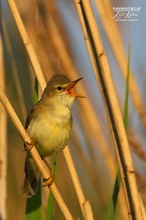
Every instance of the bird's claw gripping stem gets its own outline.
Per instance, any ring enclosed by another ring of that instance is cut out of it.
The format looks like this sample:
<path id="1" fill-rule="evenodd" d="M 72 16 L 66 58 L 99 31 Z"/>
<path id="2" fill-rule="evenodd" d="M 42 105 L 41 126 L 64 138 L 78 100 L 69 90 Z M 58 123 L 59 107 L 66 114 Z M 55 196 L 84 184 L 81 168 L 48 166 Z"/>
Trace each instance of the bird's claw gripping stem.
<path id="1" fill-rule="evenodd" d="M 25 145 L 25 149 L 26 151 L 30 151 L 33 147 L 35 144 L 35 140 L 33 139 L 31 139 L 31 142 L 27 142 L 26 140 Z"/>
<path id="2" fill-rule="evenodd" d="M 44 187 L 47 186 L 51 186 L 53 183 L 54 179 L 54 175 L 55 174 L 51 173 L 49 178 L 47 179 L 43 179 L 43 183 L 44 182 L 46 183 L 42 186 Z"/>

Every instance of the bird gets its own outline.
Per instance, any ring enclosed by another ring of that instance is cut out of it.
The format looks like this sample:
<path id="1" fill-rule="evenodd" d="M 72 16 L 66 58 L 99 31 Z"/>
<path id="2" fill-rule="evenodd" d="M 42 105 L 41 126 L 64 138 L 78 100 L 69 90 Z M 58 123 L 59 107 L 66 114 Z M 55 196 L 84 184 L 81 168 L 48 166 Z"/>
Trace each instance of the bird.
<path id="1" fill-rule="evenodd" d="M 77 97 L 84 98 L 82 95 L 74 93 L 73 88 L 83 77 L 77 79 L 71 82 L 65 75 L 61 74 L 54 74 L 48 82 L 46 87 L 40 99 L 32 108 L 30 112 L 27 117 L 26 122 L 25 128 L 31 139 L 34 143 L 37 150 L 42 159 L 43 159 L 49 156 L 54 155 L 63 150 L 68 143 L 72 127 L 73 118 L 72 118 L 71 107 Z M 24 176 L 22 186 L 22 192 L 25 197 L 29 198 L 36 194 L 40 177 L 40 173 L 38 168 L 34 161 L 29 152 L 27 152 L 26 155 L 24 170 Z"/>

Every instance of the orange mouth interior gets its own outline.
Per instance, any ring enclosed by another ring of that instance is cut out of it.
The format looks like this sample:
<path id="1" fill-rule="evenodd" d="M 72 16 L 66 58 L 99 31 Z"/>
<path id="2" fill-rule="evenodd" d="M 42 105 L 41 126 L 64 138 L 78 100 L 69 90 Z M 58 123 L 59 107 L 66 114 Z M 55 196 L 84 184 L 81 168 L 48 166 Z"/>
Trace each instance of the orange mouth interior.
<path id="1" fill-rule="evenodd" d="M 74 91 L 73 90 L 73 86 L 69 86 L 67 90 L 67 92 L 71 95 L 75 95 Z"/>

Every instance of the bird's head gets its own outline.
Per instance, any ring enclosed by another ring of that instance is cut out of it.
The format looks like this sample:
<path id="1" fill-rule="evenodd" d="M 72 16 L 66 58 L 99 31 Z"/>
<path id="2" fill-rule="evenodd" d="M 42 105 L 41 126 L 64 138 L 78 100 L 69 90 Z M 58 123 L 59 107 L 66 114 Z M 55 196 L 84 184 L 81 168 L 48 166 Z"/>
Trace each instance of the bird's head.
<path id="1" fill-rule="evenodd" d="M 85 97 L 79 94 L 74 93 L 74 91 L 73 89 L 76 84 L 82 79 L 83 79 L 82 77 L 75 80 L 71 82 L 65 75 L 60 74 L 56 74 L 48 81 L 47 86 L 44 91 L 42 98 L 45 99 L 47 98 L 48 101 L 53 103 L 53 102 L 57 104 L 57 103 L 61 104 L 61 103 L 67 106 L 71 107 L 75 99 L 75 98 L 79 97 L 81 98 L 85 98 Z"/>

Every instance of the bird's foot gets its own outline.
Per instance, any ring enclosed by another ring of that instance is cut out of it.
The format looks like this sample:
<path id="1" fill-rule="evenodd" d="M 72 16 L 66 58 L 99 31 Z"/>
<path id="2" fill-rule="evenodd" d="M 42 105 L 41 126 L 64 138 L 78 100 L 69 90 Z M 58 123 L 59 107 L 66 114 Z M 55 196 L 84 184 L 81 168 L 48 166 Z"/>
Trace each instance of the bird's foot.
<path id="1" fill-rule="evenodd" d="M 35 144 L 35 139 L 31 139 L 31 142 L 27 142 L 26 140 L 25 144 L 25 151 L 30 151 Z"/>
<path id="2" fill-rule="evenodd" d="M 54 175 L 55 174 L 51 173 L 49 178 L 47 179 L 43 179 L 43 181 L 45 184 L 44 183 L 43 187 L 47 186 L 51 186 L 53 184 L 54 180 Z"/>
<path id="3" fill-rule="evenodd" d="M 48 162 L 44 157 L 43 160 L 44 162 L 48 168 L 50 172 L 50 177 L 47 179 L 43 179 L 43 183 L 44 182 L 46 183 L 42 186 L 44 187 L 45 186 L 51 186 L 53 184 L 54 178 L 54 174 L 51 168 L 51 167 Z"/>

